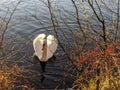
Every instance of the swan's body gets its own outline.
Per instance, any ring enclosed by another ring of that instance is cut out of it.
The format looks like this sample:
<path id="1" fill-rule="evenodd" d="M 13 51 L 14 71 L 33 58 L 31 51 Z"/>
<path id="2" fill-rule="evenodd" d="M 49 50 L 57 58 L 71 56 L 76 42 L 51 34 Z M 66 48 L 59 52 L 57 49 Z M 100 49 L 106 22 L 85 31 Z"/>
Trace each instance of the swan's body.
<path id="1" fill-rule="evenodd" d="M 33 41 L 33 46 L 35 51 L 35 55 L 39 58 L 40 61 L 45 62 L 49 60 L 54 54 L 56 50 L 58 45 L 57 40 L 53 35 L 48 35 L 46 39 L 46 35 L 44 34 L 39 34 Z"/>

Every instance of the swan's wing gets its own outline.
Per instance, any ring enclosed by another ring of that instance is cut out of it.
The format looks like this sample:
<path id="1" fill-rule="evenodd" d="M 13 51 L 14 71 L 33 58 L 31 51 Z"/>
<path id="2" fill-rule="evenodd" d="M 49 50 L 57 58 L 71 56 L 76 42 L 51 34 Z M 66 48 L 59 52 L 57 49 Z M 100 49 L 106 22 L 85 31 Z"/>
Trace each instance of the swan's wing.
<path id="1" fill-rule="evenodd" d="M 33 41 L 33 45 L 35 52 L 35 53 L 38 57 L 40 60 L 42 58 L 43 50 L 42 49 L 45 36 L 42 34 L 38 35 Z"/>
<path id="2" fill-rule="evenodd" d="M 55 52 L 58 46 L 58 44 L 57 40 L 54 36 L 50 35 L 47 37 L 47 59 L 51 58 Z"/>

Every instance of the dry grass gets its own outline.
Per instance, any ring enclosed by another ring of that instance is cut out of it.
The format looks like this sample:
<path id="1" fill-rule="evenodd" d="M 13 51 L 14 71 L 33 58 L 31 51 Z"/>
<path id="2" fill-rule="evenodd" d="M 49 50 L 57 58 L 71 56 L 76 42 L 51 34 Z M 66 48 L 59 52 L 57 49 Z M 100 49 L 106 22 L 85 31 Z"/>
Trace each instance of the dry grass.
<path id="1" fill-rule="evenodd" d="M 17 78 L 12 75 L 16 74 L 18 73 L 14 71 L 16 71 L 15 68 L 12 67 L 12 68 L 7 67 L 6 65 L 2 65 L 0 71 L 0 90 L 11 90 L 15 87 L 14 83 L 16 79 Z"/>
<path id="2" fill-rule="evenodd" d="M 81 58 L 78 60 L 77 67 L 81 69 L 81 67 L 84 67 L 83 70 L 77 78 L 73 85 L 73 88 L 76 89 L 80 88 L 82 90 L 119 90 L 120 86 L 120 63 L 119 59 L 120 61 L 119 53 L 114 53 L 115 50 L 112 48 L 115 47 L 111 45 L 104 53 L 103 51 L 96 49 L 94 49 L 86 53 L 81 54 Z M 115 49 L 118 51 L 120 50 L 119 48 L 118 48 Z"/>
<path id="3" fill-rule="evenodd" d="M 34 90 L 34 88 L 35 87 L 31 86 L 31 82 L 30 81 L 34 76 L 33 77 L 34 73 L 33 72 L 32 76 L 23 75 L 26 73 L 30 73 L 29 70 L 27 70 L 23 67 L 18 66 L 17 64 L 12 66 L 11 67 L 6 65 L 7 64 L 3 64 L 1 65 L 0 66 L 1 66 L 0 71 L 0 90 L 27 90 L 25 89 L 30 90 Z"/>

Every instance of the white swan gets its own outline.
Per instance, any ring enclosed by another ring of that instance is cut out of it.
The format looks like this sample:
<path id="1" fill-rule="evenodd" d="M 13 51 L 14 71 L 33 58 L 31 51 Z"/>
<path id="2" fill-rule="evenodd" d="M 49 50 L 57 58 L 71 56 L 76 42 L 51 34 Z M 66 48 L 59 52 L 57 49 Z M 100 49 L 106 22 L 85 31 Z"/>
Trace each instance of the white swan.
<path id="1" fill-rule="evenodd" d="M 54 54 L 58 46 L 58 43 L 56 38 L 52 35 L 48 35 L 46 39 L 46 35 L 43 33 L 41 34 L 39 34 L 33 41 L 33 46 L 35 51 L 35 55 L 39 58 L 40 61 L 45 62 L 49 60 Z"/>
<path id="2" fill-rule="evenodd" d="M 39 34 L 33 41 L 33 47 L 35 52 L 34 57 L 34 58 L 39 59 L 39 62 L 41 66 L 41 73 L 44 73 L 45 71 L 46 63 L 49 59 L 53 57 L 56 50 L 58 46 L 58 44 L 57 40 L 53 35 L 49 35 L 46 37 L 47 36 L 43 33 L 41 34 Z M 41 74 L 41 82 L 43 82 L 44 78 L 44 74 Z"/>

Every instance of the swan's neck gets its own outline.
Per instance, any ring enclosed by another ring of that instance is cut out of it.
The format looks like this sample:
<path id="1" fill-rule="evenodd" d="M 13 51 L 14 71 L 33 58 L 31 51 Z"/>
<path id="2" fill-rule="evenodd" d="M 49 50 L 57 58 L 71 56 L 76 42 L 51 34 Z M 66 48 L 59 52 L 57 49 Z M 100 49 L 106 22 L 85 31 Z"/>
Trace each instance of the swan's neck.
<path id="1" fill-rule="evenodd" d="M 47 57 L 47 40 L 45 40 L 43 48 L 43 54 L 41 60 L 42 61 L 46 61 Z"/>

